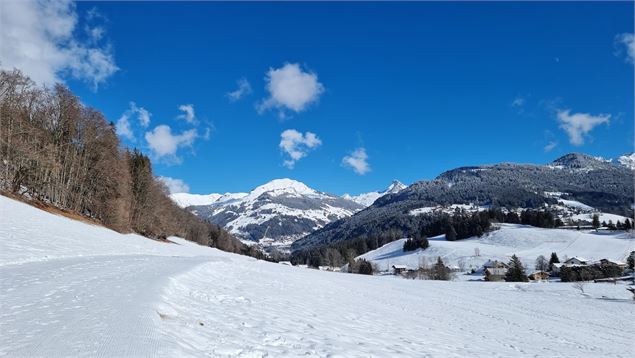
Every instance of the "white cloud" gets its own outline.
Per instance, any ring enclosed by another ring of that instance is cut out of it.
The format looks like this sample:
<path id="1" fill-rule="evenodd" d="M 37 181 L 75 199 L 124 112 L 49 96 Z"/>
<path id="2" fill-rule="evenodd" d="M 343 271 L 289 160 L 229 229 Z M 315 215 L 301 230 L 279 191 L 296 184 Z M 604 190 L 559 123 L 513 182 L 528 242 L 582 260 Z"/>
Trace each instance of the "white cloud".
<path id="1" fill-rule="evenodd" d="M 92 40 L 95 43 L 101 40 L 103 37 L 105 33 L 105 29 L 103 27 L 99 26 L 91 27 L 86 25 L 85 30 L 86 32 Z"/>
<path id="2" fill-rule="evenodd" d="M 164 176 L 160 176 L 156 178 L 165 185 L 168 189 L 170 193 L 188 193 L 190 189 L 189 187 L 183 180 Z"/>
<path id="3" fill-rule="evenodd" d="M 545 145 L 543 149 L 544 149 L 545 152 L 550 152 L 557 147 L 558 143 L 554 141 L 550 141 L 549 143 Z"/>
<path id="4" fill-rule="evenodd" d="M 245 96 L 250 94 L 252 93 L 252 89 L 250 83 L 244 78 L 242 78 L 237 81 L 238 88 L 234 91 L 230 92 L 227 93 L 227 97 L 233 102 L 238 100 Z"/>
<path id="5" fill-rule="evenodd" d="M 318 80 L 317 74 L 310 72 L 304 72 L 301 68 L 299 64 L 291 64 L 287 63 L 283 67 L 276 69 L 270 68 L 265 77 L 266 85 L 266 89 L 269 93 L 269 97 L 263 100 L 257 107 L 259 114 L 269 109 L 274 108 L 278 109 L 281 117 L 285 117 L 285 110 L 290 110 L 297 113 L 303 111 L 311 104 L 318 101 L 319 97 L 324 92 L 324 87 Z"/>
<path id="6" fill-rule="evenodd" d="M 518 96 L 512 101 L 511 106 L 515 108 L 519 108 L 524 106 L 526 102 L 526 99 L 522 97 Z"/>
<path id="7" fill-rule="evenodd" d="M 635 35 L 631 33 L 624 33 L 616 36 L 615 41 L 618 48 L 616 55 L 621 55 L 625 49 L 626 52 L 625 57 L 628 62 L 635 64 Z"/>
<path id="8" fill-rule="evenodd" d="M 160 159 L 164 158 L 170 161 L 178 163 L 180 160 L 177 155 L 177 149 L 185 147 L 191 147 L 198 136 L 196 129 L 193 129 L 185 131 L 180 134 L 173 134 L 171 128 L 166 125 L 159 125 L 151 131 L 145 133 L 145 138 L 149 147 L 154 155 L 155 156 Z"/>
<path id="9" fill-rule="evenodd" d="M 134 140 L 134 134 L 131 128 L 129 120 L 129 117 L 124 113 L 118 120 L 116 123 L 116 134 L 120 136 L 120 137 L 124 137 L 130 140 Z"/>
<path id="10" fill-rule="evenodd" d="M 368 156 L 366 152 L 365 148 L 361 147 L 355 150 L 349 155 L 345 156 L 342 160 L 342 165 L 352 168 L 358 175 L 363 175 L 370 171 L 370 166 L 367 161 L 368 160 Z"/>
<path id="11" fill-rule="evenodd" d="M 575 113 L 571 114 L 571 110 L 557 110 L 557 118 L 560 123 L 560 127 L 567 133 L 570 143 L 577 146 L 583 145 L 586 137 L 592 129 L 601 124 L 608 124 L 610 119 L 611 115 L 607 114 L 601 114 L 596 116 L 586 113 Z"/>
<path id="12" fill-rule="evenodd" d="M 180 107 L 177 108 L 184 113 L 179 115 L 178 114 L 177 119 L 181 119 L 184 120 L 189 123 L 192 124 L 196 123 L 196 117 L 194 107 L 192 104 L 186 104 L 178 106 Z"/>
<path id="13" fill-rule="evenodd" d="M 129 107 L 121 116 L 118 120 L 116 124 L 116 132 L 119 136 L 127 138 L 130 140 L 134 140 L 134 133 L 129 119 L 136 115 L 140 125 L 144 128 L 148 127 L 150 123 L 150 118 L 152 115 L 149 111 L 142 107 L 138 107 L 135 102 L 130 102 Z"/>
<path id="14" fill-rule="evenodd" d="M 94 90 L 118 70 L 109 45 L 101 45 L 97 44 L 103 37 L 103 30 L 100 26 L 89 27 L 90 36 L 83 41 L 76 36 L 76 28 L 79 20 L 74 3 L 70 0 L 50 1 L 26 1 L 1 1 L 0 22 L 2 29 L 0 36 L 0 66 L 4 69 L 18 68 L 37 83 L 51 85 L 57 82 L 63 82 L 61 78 L 66 75 L 90 83 Z"/>
<path id="15" fill-rule="evenodd" d="M 289 156 L 289 159 L 284 160 L 283 165 L 290 169 L 294 168 L 296 162 L 307 155 L 309 151 L 317 147 L 322 144 L 321 140 L 317 136 L 317 135 L 311 132 L 306 132 L 304 135 L 300 132 L 294 129 L 289 129 L 281 132 L 281 139 L 279 146 L 282 151 Z"/>

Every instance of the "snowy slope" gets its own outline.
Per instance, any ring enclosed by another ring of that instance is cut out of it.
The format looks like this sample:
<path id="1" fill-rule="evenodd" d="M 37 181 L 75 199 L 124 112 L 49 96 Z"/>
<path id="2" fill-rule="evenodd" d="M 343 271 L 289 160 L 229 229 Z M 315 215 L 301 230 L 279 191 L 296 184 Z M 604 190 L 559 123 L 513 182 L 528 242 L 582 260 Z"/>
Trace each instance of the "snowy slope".
<path id="1" fill-rule="evenodd" d="M 397 193 L 402 190 L 406 188 L 407 186 L 397 180 L 393 180 L 391 184 L 383 191 L 379 191 L 364 193 L 354 196 L 347 194 L 342 195 L 344 198 L 355 202 L 366 207 L 371 205 L 379 198 L 385 195 Z"/>
<path id="2" fill-rule="evenodd" d="M 130 235 L 121 235 L 102 228 L 46 213 L 0 196 L 0 309 L 0 356 L 15 357 L 295 357 L 302 356 L 325 357 L 523 357 L 546 356 L 595 357 L 627 357 L 632 348 L 634 306 L 623 285 L 601 284 L 587 285 L 584 296 L 567 284 L 525 284 L 415 281 L 386 277 L 331 273 L 264 262 L 199 246 L 174 238 L 175 244 L 168 244 Z"/>
<path id="3" fill-rule="evenodd" d="M 604 232 L 587 232 L 574 230 L 546 229 L 520 225 L 505 224 L 498 230 L 494 231 L 479 238 L 474 238 L 456 241 L 446 241 L 443 235 L 429 239 L 430 246 L 425 250 L 403 252 L 404 239 L 389 243 L 377 249 L 360 256 L 377 264 L 380 270 L 386 270 L 396 264 L 405 265 L 411 268 L 416 268 L 426 262 L 431 265 L 439 255 L 447 265 L 459 265 L 460 261 L 464 263 L 466 269 L 479 269 L 488 259 L 508 262 L 512 254 L 516 254 L 528 268 L 533 268 L 535 260 L 540 254 L 548 258 L 551 252 L 556 252 L 560 258 L 578 256 L 593 260 L 607 258 L 625 262 L 630 252 L 635 250 L 635 236 L 622 232 L 618 233 Z M 480 256 L 475 256 L 475 248 L 480 252 Z"/>

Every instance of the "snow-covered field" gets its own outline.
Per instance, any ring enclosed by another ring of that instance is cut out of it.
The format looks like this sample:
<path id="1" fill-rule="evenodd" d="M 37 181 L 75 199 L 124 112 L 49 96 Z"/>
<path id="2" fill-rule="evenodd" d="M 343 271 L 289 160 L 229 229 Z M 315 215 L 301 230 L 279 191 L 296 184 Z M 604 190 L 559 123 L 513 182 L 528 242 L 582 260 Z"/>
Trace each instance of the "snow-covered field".
<path id="1" fill-rule="evenodd" d="M 562 261 L 567 257 L 582 257 L 593 261 L 605 258 L 625 262 L 630 252 L 635 250 L 635 236 L 622 232 L 613 233 L 603 230 L 599 232 L 558 229 L 545 229 L 528 226 L 509 224 L 503 224 L 501 228 L 485 235 L 480 238 L 474 238 L 450 242 L 445 240 L 444 235 L 434 237 L 429 239 L 430 246 L 425 250 L 403 252 L 403 246 L 405 239 L 395 241 L 360 256 L 375 263 L 380 270 L 389 270 L 392 265 L 405 265 L 411 268 L 416 268 L 426 262 L 431 265 L 436 261 L 437 257 L 441 257 L 447 265 L 458 266 L 462 262 L 467 270 L 471 268 L 478 269 L 488 260 L 496 260 L 508 262 L 512 255 L 516 254 L 529 269 L 533 268 L 535 260 L 540 254 L 549 259 L 551 252 L 556 252 Z"/>
<path id="2" fill-rule="evenodd" d="M 123 356 L 196 357 L 328 356 L 353 357 L 527 357 L 531 356 L 608 357 L 628 357 L 632 352 L 633 344 L 635 307 L 623 285 L 588 284 L 584 296 L 567 284 L 543 283 L 526 284 L 416 281 L 388 277 L 339 274 L 264 262 L 195 245 L 176 238 L 172 244 L 157 242 L 134 235 L 121 235 L 99 227 L 56 216 L 0 196 L 0 357 L 119 357 Z"/>

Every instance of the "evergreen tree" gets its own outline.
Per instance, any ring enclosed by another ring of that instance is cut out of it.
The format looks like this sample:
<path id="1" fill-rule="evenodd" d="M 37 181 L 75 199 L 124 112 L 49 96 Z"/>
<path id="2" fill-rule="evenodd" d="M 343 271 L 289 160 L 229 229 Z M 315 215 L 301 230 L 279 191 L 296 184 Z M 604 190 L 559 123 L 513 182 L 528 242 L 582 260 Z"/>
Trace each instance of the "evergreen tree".
<path id="1" fill-rule="evenodd" d="M 318 268 L 323 265 L 322 264 L 322 258 L 319 253 L 319 252 L 315 250 L 310 253 L 309 257 L 308 264 L 309 267 Z"/>
<path id="2" fill-rule="evenodd" d="M 600 223 L 598 214 L 594 214 L 592 218 L 592 225 L 594 229 L 598 229 L 600 227 Z"/>
<path id="3" fill-rule="evenodd" d="M 525 269 L 518 257 L 515 255 L 513 255 L 509 263 L 509 268 L 505 276 L 505 281 L 510 282 L 528 282 L 528 278 L 525 272 Z"/>
<path id="4" fill-rule="evenodd" d="M 557 252 L 552 252 L 551 255 L 548 265 L 549 270 L 552 271 L 553 269 L 553 264 L 556 263 L 560 263 L 560 261 L 556 253 Z"/>
<path id="5" fill-rule="evenodd" d="M 403 250 L 404 252 L 408 251 L 412 251 L 416 250 L 420 248 L 422 249 L 426 249 L 429 245 L 428 239 L 424 236 L 422 237 L 417 237 L 413 239 L 407 239 L 403 246 Z"/>
<path id="6" fill-rule="evenodd" d="M 450 271 L 445 265 L 441 257 L 438 257 L 437 262 L 435 265 L 433 269 L 432 278 L 434 280 L 449 280 L 450 278 Z"/>
<path id="7" fill-rule="evenodd" d="M 627 231 L 632 229 L 632 225 L 630 220 L 627 218 L 625 221 L 624 226 L 624 230 L 628 230 Z"/>
<path id="8" fill-rule="evenodd" d="M 445 235 L 447 241 L 453 241 L 457 240 L 457 234 L 456 230 L 452 224 L 449 224 L 447 227 Z"/>
<path id="9" fill-rule="evenodd" d="M 631 252 L 628 258 L 627 257 L 627 262 L 628 266 L 631 270 L 635 268 L 635 251 L 631 251 Z"/>
<path id="10" fill-rule="evenodd" d="M 364 259 L 361 259 L 357 261 L 358 272 L 359 274 L 372 275 L 373 273 L 373 268 L 371 262 L 368 261 Z"/>
<path id="11" fill-rule="evenodd" d="M 505 216 L 505 220 L 503 220 L 507 223 L 518 224 L 520 223 L 520 219 L 517 213 L 510 211 Z"/>

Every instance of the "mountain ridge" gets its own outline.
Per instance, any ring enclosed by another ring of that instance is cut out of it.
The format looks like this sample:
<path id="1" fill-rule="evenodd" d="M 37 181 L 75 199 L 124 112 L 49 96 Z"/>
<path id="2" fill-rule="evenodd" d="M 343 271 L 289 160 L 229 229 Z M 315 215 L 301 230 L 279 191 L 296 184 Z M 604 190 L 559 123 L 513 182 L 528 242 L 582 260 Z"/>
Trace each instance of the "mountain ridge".
<path id="1" fill-rule="evenodd" d="M 560 193 L 561 199 L 581 202 L 603 212 L 632 217 L 633 193 L 633 170 L 626 166 L 579 153 L 568 153 L 545 165 L 504 163 L 454 168 L 442 173 L 434 179 L 418 181 L 398 193 L 378 198 L 372 205 L 350 217 L 331 223 L 295 242 L 292 247 L 293 251 L 345 240 L 397 230 L 403 235 L 413 234 L 423 225 L 429 225 L 437 214 L 415 215 L 410 214 L 426 208 L 462 204 L 468 204 L 479 207 L 540 208 L 558 203 L 558 199 L 551 197 L 546 193 Z"/>

